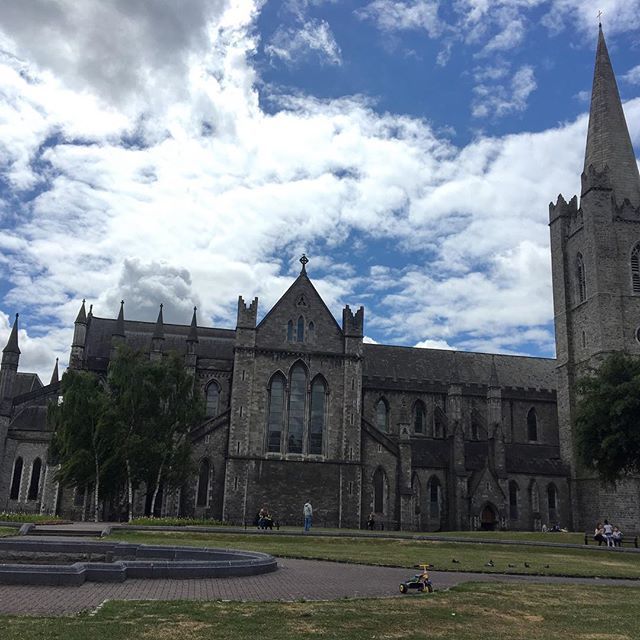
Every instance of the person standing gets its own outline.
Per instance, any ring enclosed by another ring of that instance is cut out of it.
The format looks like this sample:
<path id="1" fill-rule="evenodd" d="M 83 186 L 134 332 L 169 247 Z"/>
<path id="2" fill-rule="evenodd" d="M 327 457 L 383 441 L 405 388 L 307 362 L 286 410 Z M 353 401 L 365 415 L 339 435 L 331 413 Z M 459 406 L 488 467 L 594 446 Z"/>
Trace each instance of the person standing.
<path id="1" fill-rule="evenodd" d="M 304 531 L 307 532 L 309 531 L 312 525 L 313 509 L 311 504 L 308 499 L 303 508 L 304 522 Z"/>
<path id="2" fill-rule="evenodd" d="M 613 547 L 613 536 L 612 538 L 613 530 L 613 526 L 605 518 L 603 528 L 604 532 L 604 536 L 608 547 Z"/>

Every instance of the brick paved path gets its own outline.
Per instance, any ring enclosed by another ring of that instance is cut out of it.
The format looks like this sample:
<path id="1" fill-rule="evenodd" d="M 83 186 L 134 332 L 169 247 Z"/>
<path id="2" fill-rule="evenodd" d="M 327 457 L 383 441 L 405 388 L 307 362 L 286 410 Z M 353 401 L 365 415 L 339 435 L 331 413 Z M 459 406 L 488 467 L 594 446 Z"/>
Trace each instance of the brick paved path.
<path id="1" fill-rule="evenodd" d="M 247 601 L 313 599 L 325 600 L 349 597 L 383 597 L 398 595 L 398 584 L 411 574 L 411 570 L 304 560 L 279 559 L 279 570 L 273 573 L 250 577 L 215 579 L 173 580 L 128 580 L 122 583 L 86 583 L 79 587 L 22 586 L 0 585 L 0 614 L 60 615 L 93 609 L 107 599 L 112 600 L 243 600 Z M 549 583 L 565 582 L 594 584 L 595 580 L 522 576 L 509 576 L 447 572 L 431 572 L 436 589 L 447 588 L 466 581 L 533 581 Z M 640 580 L 597 580 L 598 585 L 611 584 L 640 587 Z"/>

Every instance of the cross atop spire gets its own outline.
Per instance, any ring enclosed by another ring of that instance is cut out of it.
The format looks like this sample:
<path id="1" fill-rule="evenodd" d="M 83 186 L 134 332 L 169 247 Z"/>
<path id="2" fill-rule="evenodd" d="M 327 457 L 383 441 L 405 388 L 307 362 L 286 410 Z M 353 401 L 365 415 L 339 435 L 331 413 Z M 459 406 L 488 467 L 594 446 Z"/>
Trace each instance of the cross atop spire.
<path id="1" fill-rule="evenodd" d="M 590 166 L 601 173 L 607 165 L 609 170 L 608 175 L 617 202 L 621 204 L 624 199 L 629 199 L 634 206 L 640 206 L 640 177 L 634 152 L 631 142 L 615 78 L 601 25 L 600 25 L 594 73 L 584 168 L 586 175 Z"/>
<path id="2" fill-rule="evenodd" d="M 83 299 L 82 302 L 81 306 L 76 318 L 75 323 L 85 324 L 87 320 L 86 312 L 85 307 L 85 299 Z"/>
<path id="3" fill-rule="evenodd" d="M 306 265 L 308 264 L 309 260 L 303 252 L 302 256 L 299 261 L 302 265 L 301 274 L 306 274 Z"/>

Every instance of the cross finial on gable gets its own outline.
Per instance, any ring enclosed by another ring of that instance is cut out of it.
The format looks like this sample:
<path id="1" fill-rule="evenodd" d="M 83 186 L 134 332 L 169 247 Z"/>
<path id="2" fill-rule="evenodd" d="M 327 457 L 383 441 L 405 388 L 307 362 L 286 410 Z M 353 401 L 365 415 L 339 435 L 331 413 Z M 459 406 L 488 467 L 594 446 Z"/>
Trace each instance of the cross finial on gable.
<path id="1" fill-rule="evenodd" d="M 602 10 L 599 10 L 597 15 L 599 22 L 600 27 L 602 25 L 602 21 L 601 18 L 603 14 Z"/>
<path id="2" fill-rule="evenodd" d="M 302 265 L 301 273 L 307 274 L 306 273 L 306 265 L 309 261 L 309 260 L 303 252 L 302 256 L 299 261 Z"/>

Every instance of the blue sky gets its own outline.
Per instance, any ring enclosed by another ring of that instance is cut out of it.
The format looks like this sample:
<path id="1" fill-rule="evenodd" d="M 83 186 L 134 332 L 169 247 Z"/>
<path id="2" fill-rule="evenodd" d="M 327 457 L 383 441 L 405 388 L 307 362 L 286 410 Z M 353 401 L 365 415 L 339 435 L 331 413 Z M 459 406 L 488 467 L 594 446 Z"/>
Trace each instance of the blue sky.
<path id="1" fill-rule="evenodd" d="M 67 362 L 74 318 L 83 297 L 99 316 L 114 316 L 123 297 L 126 317 L 154 321 L 161 301 L 167 321 L 189 323 L 192 305 L 197 304 L 200 324 L 234 327 L 237 296 L 258 297 L 264 315 L 299 272 L 299 254 L 307 252 L 309 274 L 337 318 L 344 304 L 364 305 L 367 341 L 553 357 L 553 320 L 548 231 L 548 203 L 561 193 L 570 198 L 579 188 L 597 31 L 597 6 L 581 0 L 281 0 L 191 0 L 182 4 L 168 0 L 27 0 L 4 4 L 0 17 L 0 341 L 5 342 L 14 312 L 21 312 L 21 368 L 48 376 L 56 356 Z M 636 151 L 640 146 L 640 0 L 602 0 L 603 23 Z"/>

